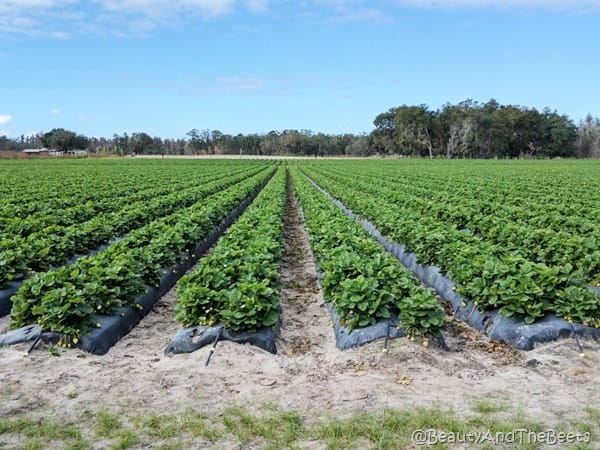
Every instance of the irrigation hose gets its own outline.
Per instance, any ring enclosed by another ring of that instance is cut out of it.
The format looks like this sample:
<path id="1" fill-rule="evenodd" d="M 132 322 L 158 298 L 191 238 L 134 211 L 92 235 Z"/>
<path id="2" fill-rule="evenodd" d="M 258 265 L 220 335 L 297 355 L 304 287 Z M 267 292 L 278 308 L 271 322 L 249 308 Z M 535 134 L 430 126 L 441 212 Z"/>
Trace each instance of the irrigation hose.
<path id="1" fill-rule="evenodd" d="M 387 352 L 388 348 L 388 343 L 390 331 L 391 322 L 389 320 L 387 323 L 385 339 L 384 340 L 384 347 L 383 352 Z"/>
<path id="2" fill-rule="evenodd" d="M 579 340 L 575 329 L 572 323 L 570 323 L 571 328 L 573 332 L 573 336 L 575 340 L 580 356 L 585 356 Z"/>
<path id="3" fill-rule="evenodd" d="M 33 343 L 29 348 L 24 354 L 23 356 L 29 356 L 29 355 L 35 348 L 39 342 L 42 338 L 42 334 L 40 333 L 36 338 Z"/>
<path id="4" fill-rule="evenodd" d="M 209 354 L 205 364 L 205 368 L 206 367 L 208 366 L 212 356 L 216 350 L 216 347 L 221 337 L 224 328 L 220 328 L 218 332 L 216 337 L 209 351 Z"/>

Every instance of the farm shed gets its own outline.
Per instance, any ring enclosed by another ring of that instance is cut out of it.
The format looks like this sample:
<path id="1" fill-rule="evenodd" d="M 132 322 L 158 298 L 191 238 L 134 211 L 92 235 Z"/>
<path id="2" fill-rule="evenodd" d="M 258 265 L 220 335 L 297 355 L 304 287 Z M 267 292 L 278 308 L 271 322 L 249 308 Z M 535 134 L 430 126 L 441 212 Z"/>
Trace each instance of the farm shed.
<path id="1" fill-rule="evenodd" d="M 46 148 L 32 148 L 30 149 L 24 149 L 21 153 L 28 155 L 48 155 L 50 151 Z"/>

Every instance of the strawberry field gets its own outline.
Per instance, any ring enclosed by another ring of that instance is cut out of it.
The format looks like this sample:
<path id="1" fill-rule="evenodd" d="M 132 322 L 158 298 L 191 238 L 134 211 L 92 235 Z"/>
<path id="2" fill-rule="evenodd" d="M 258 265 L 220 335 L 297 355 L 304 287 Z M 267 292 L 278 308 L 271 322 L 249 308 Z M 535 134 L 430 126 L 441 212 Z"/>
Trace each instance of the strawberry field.
<path id="1" fill-rule="evenodd" d="M 472 300 L 479 309 L 498 308 L 503 315 L 522 317 L 526 323 L 532 323 L 550 313 L 569 320 L 600 328 L 600 299 L 592 287 L 600 285 L 600 191 L 599 164 L 590 162 L 538 162 L 532 163 L 464 162 L 445 164 L 424 162 L 410 163 L 379 162 L 338 164 L 326 163 L 304 165 L 304 170 L 314 181 L 355 212 L 371 220 L 382 233 L 414 253 L 421 264 L 437 266 L 455 282 L 457 292 Z"/>
<path id="2" fill-rule="evenodd" d="M 451 281 L 457 294 L 481 313 L 492 310 L 530 326 L 552 316 L 594 331 L 600 329 L 600 174 L 599 162 L 402 161 L 376 160 L 365 161 L 157 160 L 56 161 L 7 161 L 0 168 L 0 296 L 15 328 L 35 324 L 58 337 L 60 346 L 76 346 L 108 316 L 127 317 L 139 310 L 140 317 L 150 309 L 143 299 L 152 293 L 154 301 L 176 281 L 179 301 L 172 313 L 183 327 L 223 325 L 227 330 L 252 333 L 281 323 L 279 293 L 286 204 L 290 195 L 297 198 L 325 297 L 342 326 L 349 332 L 382 322 L 392 323 L 408 335 L 439 337 L 445 333 L 444 301 L 426 281 L 418 278 L 362 227 L 358 217 L 368 220 L 388 241 L 400 245 L 422 266 L 434 266 Z M 212 251 L 203 256 L 196 249 L 211 236 L 216 237 Z M 185 262 L 198 264 L 180 280 Z"/>

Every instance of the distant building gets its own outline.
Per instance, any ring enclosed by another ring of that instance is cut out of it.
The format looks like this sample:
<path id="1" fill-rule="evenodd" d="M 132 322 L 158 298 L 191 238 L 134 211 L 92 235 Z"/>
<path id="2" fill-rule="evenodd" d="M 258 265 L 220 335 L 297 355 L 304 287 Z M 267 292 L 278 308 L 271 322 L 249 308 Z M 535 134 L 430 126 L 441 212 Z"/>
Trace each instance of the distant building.
<path id="1" fill-rule="evenodd" d="M 53 150 L 52 150 L 48 153 L 53 156 L 83 156 L 88 154 L 88 151 L 83 149 L 75 149 L 71 150 L 63 151 Z"/>
<path id="2" fill-rule="evenodd" d="M 88 151 L 84 149 L 73 149 L 75 150 L 70 150 L 65 152 L 66 155 L 82 156 L 88 154 Z"/>
<path id="3" fill-rule="evenodd" d="M 42 155 L 47 155 L 50 153 L 49 149 L 45 148 L 34 148 L 30 149 L 25 149 L 21 152 L 27 155 L 33 155 L 31 156 Z"/>
<path id="4" fill-rule="evenodd" d="M 53 149 L 41 148 L 37 149 L 26 149 L 21 152 L 27 155 L 40 155 L 63 156 L 84 156 L 88 154 L 88 151 L 84 149 L 76 149 L 65 151 L 61 151 Z"/>
<path id="5" fill-rule="evenodd" d="M 79 149 L 75 149 L 73 150 L 62 151 L 56 150 L 50 150 L 49 153 L 52 156 L 78 156 L 87 155 L 88 151 L 87 150 Z"/>

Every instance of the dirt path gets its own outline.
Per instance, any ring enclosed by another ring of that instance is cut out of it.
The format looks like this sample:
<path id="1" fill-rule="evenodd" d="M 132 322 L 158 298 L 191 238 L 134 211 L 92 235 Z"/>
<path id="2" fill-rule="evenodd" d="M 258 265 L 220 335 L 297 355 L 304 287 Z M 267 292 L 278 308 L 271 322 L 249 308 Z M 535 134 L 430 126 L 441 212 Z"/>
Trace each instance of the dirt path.
<path id="1" fill-rule="evenodd" d="M 191 407 L 217 412 L 234 403 L 253 405 L 268 402 L 312 414 L 322 412 L 342 415 L 357 411 L 380 411 L 386 407 L 409 409 L 419 406 L 443 406 L 468 415 L 475 402 L 482 399 L 505 403 L 540 421 L 552 424 L 568 413 L 576 417 L 584 405 L 600 405 L 600 344 L 585 340 L 586 358 L 579 357 L 572 339 L 541 346 L 530 352 L 519 352 L 494 343 L 458 322 L 451 322 L 446 339 L 452 351 L 448 353 L 404 339 L 390 341 L 389 352 L 382 352 L 382 341 L 343 352 L 336 350 L 331 325 L 318 284 L 309 246 L 293 198 L 287 215 L 285 259 L 282 274 L 284 285 L 282 296 L 283 319 L 277 355 L 272 355 L 254 347 L 220 342 L 209 367 L 203 366 L 209 350 L 202 349 L 194 353 L 165 357 L 161 352 L 179 327 L 173 319 L 174 289 L 163 297 L 141 324 L 104 356 L 93 356 L 78 350 L 61 351 L 61 357 L 52 357 L 42 346 L 26 358 L 22 356 L 27 344 L 0 349 L 0 417 L 26 411 L 76 420 L 88 411 L 105 407 L 123 413 L 180 413 Z M 8 325 L 5 318 L 0 320 L 0 332 Z"/>

